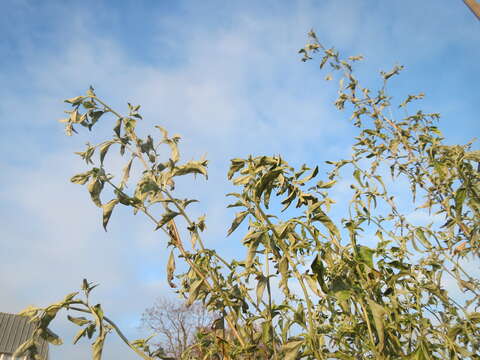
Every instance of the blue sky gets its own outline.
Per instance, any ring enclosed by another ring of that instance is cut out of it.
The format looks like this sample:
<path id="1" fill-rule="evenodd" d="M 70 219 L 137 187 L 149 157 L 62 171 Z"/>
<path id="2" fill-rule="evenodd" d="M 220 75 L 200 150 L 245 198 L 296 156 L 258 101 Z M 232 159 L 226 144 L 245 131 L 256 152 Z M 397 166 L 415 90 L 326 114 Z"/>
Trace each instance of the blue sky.
<path id="1" fill-rule="evenodd" d="M 74 155 L 90 139 L 84 134 L 67 139 L 58 121 L 66 108 L 62 100 L 81 94 L 92 84 L 98 95 L 121 111 L 125 111 L 127 101 L 142 105 L 145 130 L 159 124 L 183 136 L 182 149 L 186 160 L 206 153 L 210 163 L 210 181 L 185 182 L 179 191 L 202 201 L 193 211 L 195 215 L 207 214 L 207 244 L 230 257 L 239 252 L 240 247 L 234 238 L 224 238 L 234 212 L 224 209 L 227 203 L 224 194 L 232 190 L 225 177 L 229 158 L 257 154 L 280 154 L 293 164 L 319 164 L 348 155 L 353 133 L 348 114 L 336 112 L 331 104 L 336 92 L 335 84 L 325 82 L 316 62 L 302 63 L 296 51 L 305 44 L 307 31 L 313 27 L 324 44 L 336 46 L 345 55 L 363 54 L 367 59 L 359 68 L 360 78 L 372 86 L 378 71 L 390 69 L 395 64 L 405 64 L 404 74 L 394 81 L 393 95 L 426 92 L 421 108 L 443 114 L 440 126 L 450 144 L 465 142 L 480 134 L 478 122 L 480 37 L 480 24 L 460 0 L 410 1 L 397 2 L 341 0 L 295 1 L 108 1 L 96 2 L 5 0 L 0 17 L 0 92 L 1 167 L 0 186 L 1 211 L 0 311 L 16 312 L 30 304 L 45 305 L 76 289 L 84 277 L 100 283 L 95 296 L 133 339 L 141 334 L 137 329 L 141 313 L 160 295 L 172 295 L 166 284 L 164 268 L 168 254 L 164 239 L 146 220 L 120 209 L 112 217 L 108 234 L 101 227 L 101 215 L 88 198 L 84 188 L 69 183 L 68 179 L 85 167 Z M 54 358 L 84 359 L 89 350 L 86 342 L 76 348 L 68 345 L 52 351 Z M 133 359 L 117 341 L 107 343 L 106 359 Z M 56 328 L 68 344 L 72 330 L 61 320 Z"/>

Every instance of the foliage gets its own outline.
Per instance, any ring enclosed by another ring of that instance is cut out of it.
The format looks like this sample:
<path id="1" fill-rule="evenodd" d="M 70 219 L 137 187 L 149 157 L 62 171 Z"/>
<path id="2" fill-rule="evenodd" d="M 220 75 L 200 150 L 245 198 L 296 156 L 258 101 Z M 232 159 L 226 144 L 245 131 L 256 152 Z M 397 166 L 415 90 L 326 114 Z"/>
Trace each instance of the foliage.
<path id="1" fill-rule="evenodd" d="M 201 301 L 208 310 L 221 315 L 213 322 L 213 332 L 197 340 L 203 358 L 250 359 L 259 358 L 288 359 L 480 359 L 480 281 L 461 266 L 468 258 L 478 262 L 480 238 L 480 175 L 475 167 L 480 161 L 480 151 L 471 151 L 471 144 L 447 146 L 437 126 L 438 114 L 419 111 L 408 114 L 409 103 L 422 98 L 423 94 L 409 95 L 395 109 L 387 92 L 388 81 L 402 71 L 400 65 L 381 73 L 383 85 L 375 91 L 362 87 L 354 74 L 354 66 L 361 56 L 341 59 L 336 49 L 325 49 L 311 31 L 308 43 L 300 52 L 305 62 L 320 54 L 320 68 L 329 67 L 332 72 L 326 79 L 340 78 L 340 85 L 335 106 L 340 110 L 349 109 L 354 127 L 358 130 L 351 157 L 340 161 L 327 161 L 331 169 L 325 178 L 319 178 L 319 167 L 294 169 L 281 156 L 263 156 L 232 159 L 228 177 L 239 190 L 231 195 L 233 207 L 240 208 L 227 234 L 235 233 L 248 219 L 248 230 L 241 240 L 246 249 L 246 258 L 228 261 L 206 246 L 202 236 L 206 218 L 190 219 L 186 207 L 195 200 L 175 198 L 175 179 L 188 174 L 207 176 L 207 161 L 203 159 L 181 163 L 178 148 L 179 136 L 171 136 L 160 126 L 161 139 L 149 135 L 141 139 L 136 132 L 140 106 L 129 105 L 129 115 L 122 116 L 107 105 L 90 89 L 86 95 L 67 100 L 72 106 L 65 121 L 67 136 L 79 125 L 92 129 L 104 114 L 112 114 L 117 118 L 112 138 L 97 145 L 88 145 L 84 152 L 78 153 L 92 168 L 87 172 L 73 176 L 72 181 L 86 186 L 93 202 L 103 210 L 103 224 L 106 228 L 114 207 L 122 205 L 144 214 L 168 236 L 171 253 L 167 268 L 167 281 L 190 304 Z M 48 326 L 60 308 L 89 313 L 92 319 L 69 318 L 82 328 L 75 339 L 96 334 L 93 348 L 94 360 L 100 359 L 105 334 L 114 329 L 143 359 L 165 358 L 164 354 L 152 354 L 145 341 L 129 342 L 115 325 L 103 315 L 100 305 L 89 305 L 88 294 L 92 287 L 85 281 L 83 301 L 74 293 L 58 304 L 25 311 L 38 325 L 37 335 L 57 343 L 59 338 L 50 335 Z M 412 206 L 432 214 L 431 224 L 419 226 L 410 222 L 394 194 L 392 180 L 398 184 L 407 183 Z M 335 201 L 330 196 L 342 177 L 347 179 L 350 174 L 353 180 L 351 201 L 340 222 L 328 215 Z M 124 170 L 117 179 L 106 170 L 106 155 L 115 145 L 126 159 Z M 179 236 L 175 223 L 176 217 L 182 217 L 188 225 L 189 242 Z M 135 163 L 142 166 L 140 179 L 129 192 L 127 185 Z M 447 279 L 463 291 L 464 297 L 454 299 L 444 287 Z M 106 185 L 113 188 L 114 197 L 105 203 L 100 196 Z M 289 217 L 282 220 L 274 205 L 280 202 Z M 176 270 L 177 261 L 184 261 L 188 271 L 181 273 Z M 371 234 L 370 248 L 361 242 L 362 234 Z M 169 149 L 168 159 L 161 162 L 162 144 Z M 274 295 L 272 288 L 278 285 L 282 292 Z M 186 352 L 182 358 L 198 358 L 198 351 L 194 357 Z M 99 153 L 99 161 L 94 163 L 94 153 Z M 399 120 L 395 114 L 405 113 Z"/>

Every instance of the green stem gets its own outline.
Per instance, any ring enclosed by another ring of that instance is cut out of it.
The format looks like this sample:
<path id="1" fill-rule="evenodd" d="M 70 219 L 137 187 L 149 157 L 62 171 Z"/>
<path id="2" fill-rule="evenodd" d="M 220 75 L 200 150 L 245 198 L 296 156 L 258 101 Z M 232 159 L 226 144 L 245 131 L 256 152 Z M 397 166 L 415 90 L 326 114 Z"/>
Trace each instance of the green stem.
<path id="1" fill-rule="evenodd" d="M 172 202 L 179 211 L 184 218 L 188 225 L 193 228 L 194 224 L 187 214 L 184 207 L 180 204 L 178 202 L 171 194 L 167 189 L 162 190 Z M 215 252 L 212 254 L 221 262 L 226 266 L 227 266 L 229 270 L 233 270 L 231 266 L 228 262 Z M 195 234 L 197 237 L 199 245 L 202 251 L 204 251 L 205 247 L 202 239 L 195 227 Z"/>
<path id="2" fill-rule="evenodd" d="M 272 299 L 271 292 L 270 279 L 269 262 L 268 253 L 268 249 L 269 248 L 265 247 L 265 269 L 267 281 L 268 304 L 268 320 L 270 324 L 270 328 L 272 341 L 272 346 L 274 354 L 274 358 L 278 360 L 278 357 L 275 340 L 275 334 L 272 316 Z"/>
<path id="3" fill-rule="evenodd" d="M 111 325 L 117 334 L 127 346 L 128 346 L 136 353 L 145 360 L 154 360 L 153 358 L 147 355 L 142 351 L 137 348 L 131 344 L 127 337 L 126 337 L 115 323 L 107 317 L 103 315 L 103 320 L 104 320 L 110 325 Z M 69 306 L 68 309 L 69 309 L 81 312 L 88 313 L 92 314 L 92 311 L 83 309 L 82 308 L 74 307 Z M 83 305 L 88 307 L 87 303 Z"/>
<path id="4" fill-rule="evenodd" d="M 291 266 L 295 277 L 300 284 L 302 289 L 307 306 L 308 319 L 309 325 L 309 333 L 311 338 L 312 344 L 312 352 L 316 355 L 318 359 L 324 359 L 323 355 L 316 347 L 316 334 L 313 319 L 313 305 L 311 301 L 306 287 L 303 281 L 303 279 L 296 266 L 296 265 L 290 257 L 288 249 L 285 249 L 279 235 L 274 226 L 259 204 L 257 203 L 257 208 L 262 217 L 264 222 L 266 222 L 277 240 L 277 244 L 279 245 Z"/>
<path id="5" fill-rule="evenodd" d="M 373 351 L 375 354 L 375 358 L 378 359 L 382 359 L 378 353 L 376 347 L 370 322 L 367 311 L 366 310 L 363 301 L 359 300 L 359 303 L 363 313 L 364 318 L 367 324 L 368 333 L 369 335 L 370 341 L 372 345 Z"/>

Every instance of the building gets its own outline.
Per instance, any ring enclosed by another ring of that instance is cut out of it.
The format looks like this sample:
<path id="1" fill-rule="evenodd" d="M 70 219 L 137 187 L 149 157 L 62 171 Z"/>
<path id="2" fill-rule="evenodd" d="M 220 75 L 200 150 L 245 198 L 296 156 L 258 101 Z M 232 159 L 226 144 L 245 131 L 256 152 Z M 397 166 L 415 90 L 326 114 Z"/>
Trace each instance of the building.
<path id="1" fill-rule="evenodd" d="M 26 356 L 21 358 L 13 358 L 12 355 L 20 345 L 30 338 L 35 328 L 34 324 L 30 323 L 28 317 L 0 312 L 0 360 L 29 360 Z M 49 360 L 48 351 L 48 343 L 45 341 L 41 341 L 38 351 L 44 360 Z"/>

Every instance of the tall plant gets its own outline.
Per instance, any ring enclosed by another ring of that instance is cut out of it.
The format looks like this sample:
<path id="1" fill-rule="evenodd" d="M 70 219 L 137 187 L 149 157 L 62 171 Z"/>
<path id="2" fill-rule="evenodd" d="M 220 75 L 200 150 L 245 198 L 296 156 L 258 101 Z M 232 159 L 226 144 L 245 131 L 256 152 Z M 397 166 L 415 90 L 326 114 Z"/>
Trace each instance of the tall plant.
<path id="1" fill-rule="evenodd" d="M 68 136 L 80 125 L 91 130 L 108 113 L 116 118 L 112 138 L 78 153 L 92 169 L 74 176 L 70 181 L 86 186 L 92 200 L 103 212 L 103 225 L 105 229 L 115 207 L 127 206 L 147 217 L 156 229 L 165 232 L 171 251 L 166 271 L 168 283 L 191 304 L 201 302 L 212 312 L 220 315 L 212 324 L 211 330 L 198 333 L 196 345 L 183 353 L 182 358 L 269 359 L 480 359 L 480 280 L 462 266 L 466 259 L 478 263 L 480 236 L 480 176 L 477 166 L 480 162 L 480 151 L 471 151 L 471 144 L 447 146 L 437 126 L 438 114 L 419 111 L 409 115 L 408 104 L 422 98 L 423 94 L 409 95 L 397 106 L 405 113 L 401 117 L 387 92 L 387 83 L 403 69 L 399 66 L 381 74 L 381 87 L 374 91 L 361 86 L 354 74 L 354 63 L 363 59 L 359 56 L 342 59 L 336 50 L 324 48 L 312 30 L 307 44 L 300 52 L 306 62 L 320 55 L 320 67 L 331 69 L 327 79 L 339 78 L 340 84 L 335 105 L 339 110 L 349 109 L 356 132 L 351 157 L 338 161 L 327 161 L 331 168 L 326 177 L 319 178 L 319 167 L 294 169 L 282 156 L 263 156 L 233 159 L 227 175 L 239 192 L 228 194 L 238 211 L 228 231 L 229 236 L 248 219 L 248 230 L 241 240 L 246 249 L 246 258 L 228 261 L 207 245 L 202 233 L 205 228 L 205 217 L 195 219 L 188 216 L 188 206 L 196 200 L 176 198 L 174 187 L 178 177 L 193 174 L 207 177 L 207 160 L 181 162 L 178 147 L 180 138 L 157 126 L 160 136 L 139 137 L 136 130 L 140 107 L 129 105 L 129 114 L 123 115 L 111 108 L 90 88 L 85 95 L 66 100 L 72 107 L 64 121 Z M 94 286 L 84 279 L 81 293 L 71 293 L 61 302 L 42 308 L 29 308 L 24 311 L 38 326 L 33 338 L 18 349 L 18 354 L 35 351 L 35 337 L 42 337 L 57 345 L 61 339 L 47 328 L 61 308 L 73 313 L 84 313 L 90 317 L 68 317 L 72 322 L 81 327 L 73 342 L 83 337 L 93 338 L 93 359 L 100 360 L 105 336 L 113 330 L 143 359 L 166 358 L 164 354 L 151 352 L 146 340 L 129 341 L 112 321 L 105 316 L 100 304 L 92 305 L 88 296 Z M 420 226 L 411 223 L 394 196 L 389 177 L 398 183 L 408 183 L 402 194 L 411 198 L 411 205 L 443 220 Z M 341 176 L 352 175 L 352 198 L 340 222 L 327 215 L 335 201 L 330 197 Z M 114 177 L 107 169 L 106 154 L 117 146 L 126 162 L 122 173 Z M 446 278 L 453 280 L 464 295 L 454 299 L 445 288 Z M 188 239 L 179 235 L 175 221 L 179 216 L 186 222 Z M 132 169 L 139 168 L 139 180 L 127 189 Z M 110 201 L 99 197 L 107 186 L 113 190 Z M 372 233 L 369 247 L 360 241 L 364 232 Z M 186 264 L 187 272 L 175 271 L 179 260 Z M 278 211 L 288 210 L 288 219 L 280 219 Z M 279 294 L 272 291 L 274 285 L 282 290 Z M 162 160 L 167 148 L 168 160 Z"/>

